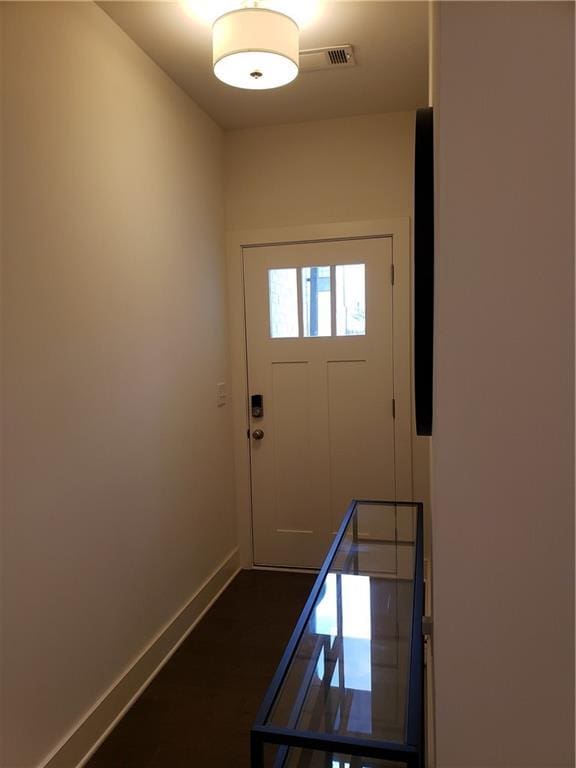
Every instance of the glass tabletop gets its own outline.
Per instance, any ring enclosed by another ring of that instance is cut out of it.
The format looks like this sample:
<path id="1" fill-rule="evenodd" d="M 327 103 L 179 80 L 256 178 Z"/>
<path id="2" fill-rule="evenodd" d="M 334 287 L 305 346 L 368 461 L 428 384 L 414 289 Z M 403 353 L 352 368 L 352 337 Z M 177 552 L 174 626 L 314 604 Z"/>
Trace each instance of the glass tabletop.
<path id="1" fill-rule="evenodd" d="M 328 754 L 322 751 L 296 748 L 283 749 L 280 759 L 278 748 L 272 748 L 266 753 L 265 768 L 276 768 L 280 765 L 284 768 L 407 768 L 406 763 L 400 763 L 378 758 L 366 758 L 359 756 L 340 753 L 336 752 Z"/>
<path id="2" fill-rule="evenodd" d="M 406 736 L 415 574 L 415 553 L 417 505 L 402 505 L 374 502 L 357 502 L 317 593 L 280 688 L 268 713 L 266 724 L 293 730 L 402 743 Z"/>

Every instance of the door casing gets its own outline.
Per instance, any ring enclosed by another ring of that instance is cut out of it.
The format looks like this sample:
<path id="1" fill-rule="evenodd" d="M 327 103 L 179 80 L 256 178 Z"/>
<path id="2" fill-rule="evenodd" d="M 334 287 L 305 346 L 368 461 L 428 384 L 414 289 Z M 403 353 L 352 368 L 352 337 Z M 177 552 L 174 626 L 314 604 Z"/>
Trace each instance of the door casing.
<path id="1" fill-rule="evenodd" d="M 294 243 L 391 236 L 392 241 L 394 272 L 393 309 L 395 422 L 395 463 L 397 499 L 408 501 L 413 500 L 413 437 L 412 338 L 412 284 L 410 218 L 391 219 L 312 225 L 300 225 L 267 229 L 237 230 L 228 232 L 226 250 L 227 266 L 230 351 L 230 388 L 233 429 L 233 446 L 235 466 L 235 502 L 241 567 L 253 567 L 252 527 L 248 427 L 248 377 L 246 351 L 246 330 L 244 305 L 243 248 Z"/>

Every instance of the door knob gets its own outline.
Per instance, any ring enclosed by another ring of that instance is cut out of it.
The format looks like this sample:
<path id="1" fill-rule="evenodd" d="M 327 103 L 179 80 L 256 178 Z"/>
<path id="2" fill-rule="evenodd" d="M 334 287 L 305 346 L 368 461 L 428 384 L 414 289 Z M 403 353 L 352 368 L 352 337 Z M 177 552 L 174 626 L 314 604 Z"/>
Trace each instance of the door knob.
<path id="1" fill-rule="evenodd" d="M 252 436 L 254 440 L 262 440 L 264 436 L 264 431 L 261 429 L 257 429 L 252 432 Z"/>

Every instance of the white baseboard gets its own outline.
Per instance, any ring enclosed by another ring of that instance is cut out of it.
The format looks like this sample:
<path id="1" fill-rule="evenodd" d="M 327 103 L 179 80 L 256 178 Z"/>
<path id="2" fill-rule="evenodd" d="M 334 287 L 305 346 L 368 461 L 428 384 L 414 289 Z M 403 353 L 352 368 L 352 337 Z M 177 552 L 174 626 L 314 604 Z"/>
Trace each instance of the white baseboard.
<path id="1" fill-rule="evenodd" d="M 37 768 L 81 768 L 137 699 L 240 570 L 239 550 L 235 549 L 231 552 L 183 607 L 157 634 L 134 662 L 109 688 L 80 721 Z"/>

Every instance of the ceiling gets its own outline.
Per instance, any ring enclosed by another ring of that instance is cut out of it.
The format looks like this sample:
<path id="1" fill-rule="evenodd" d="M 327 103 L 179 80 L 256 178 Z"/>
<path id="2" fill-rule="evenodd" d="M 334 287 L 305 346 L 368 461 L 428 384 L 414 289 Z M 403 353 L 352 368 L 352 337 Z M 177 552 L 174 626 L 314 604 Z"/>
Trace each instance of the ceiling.
<path id="1" fill-rule="evenodd" d="M 275 90 L 249 91 L 232 88 L 216 79 L 211 69 L 211 25 L 191 15 L 180 2 L 126 0 L 108 0 L 99 4 L 108 15 L 201 107 L 224 129 L 231 129 L 314 120 L 362 114 L 411 110 L 428 104 L 428 2 L 372 0 L 328 0 L 316 19 L 302 28 L 300 38 L 300 50 L 352 43 L 358 66 L 304 72 L 290 85 Z"/>

